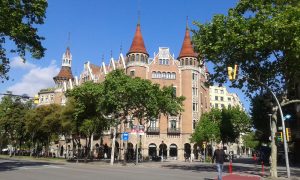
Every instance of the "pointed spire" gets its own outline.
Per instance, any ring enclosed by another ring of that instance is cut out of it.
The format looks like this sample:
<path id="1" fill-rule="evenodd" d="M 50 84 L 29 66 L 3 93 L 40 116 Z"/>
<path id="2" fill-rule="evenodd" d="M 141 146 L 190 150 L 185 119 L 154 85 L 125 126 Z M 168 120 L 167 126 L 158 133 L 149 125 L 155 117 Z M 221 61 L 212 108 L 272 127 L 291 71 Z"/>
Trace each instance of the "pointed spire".
<path id="1" fill-rule="evenodd" d="M 148 55 L 147 51 L 145 47 L 144 42 L 141 31 L 140 24 L 139 22 L 137 25 L 135 34 L 130 48 L 127 54 L 127 55 L 131 53 L 143 53 Z"/>
<path id="2" fill-rule="evenodd" d="M 71 59 L 71 55 L 69 46 L 68 46 L 65 53 L 65 58 L 67 59 Z"/>
<path id="3" fill-rule="evenodd" d="M 196 59 L 197 55 L 194 51 L 191 40 L 190 35 L 189 29 L 188 26 L 188 18 L 187 16 L 186 25 L 186 30 L 184 39 L 180 53 L 178 58 L 187 57 L 195 57 Z"/>

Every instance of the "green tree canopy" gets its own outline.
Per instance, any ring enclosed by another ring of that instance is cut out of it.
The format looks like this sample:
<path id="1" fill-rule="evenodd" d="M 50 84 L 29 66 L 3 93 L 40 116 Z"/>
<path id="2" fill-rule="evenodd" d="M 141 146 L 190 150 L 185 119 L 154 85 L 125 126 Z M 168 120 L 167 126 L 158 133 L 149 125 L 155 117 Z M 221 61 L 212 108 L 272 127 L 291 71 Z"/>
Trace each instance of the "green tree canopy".
<path id="1" fill-rule="evenodd" d="M 211 74 L 211 80 L 220 83 L 226 82 L 227 76 L 227 67 L 235 64 L 239 65 L 240 74 L 246 75 L 255 80 L 244 84 L 245 79 L 241 79 L 233 82 L 233 86 L 241 88 L 246 85 L 245 92 L 249 95 L 262 88 L 256 81 L 264 83 L 277 92 L 282 92 L 283 88 L 295 92 L 295 81 L 300 77 L 300 65 L 299 61 L 300 47 L 300 2 L 297 0 L 286 1 L 270 0 L 241 0 L 236 7 L 229 10 L 227 15 L 215 15 L 211 21 L 205 24 L 195 23 L 199 29 L 194 31 L 193 40 L 197 52 L 215 65 L 214 70 L 215 72 Z M 295 98 L 295 93 L 289 93 L 294 96 L 289 99 Z"/>
<path id="2" fill-rule="evenodd" d="M 7 56 L 7 47 L 5 43 L 8 41 L 14 42 L 16 48 L 11 48 L 9 52 L 16 53 L 24 59 L 26 55 L 26 51 L 30 52 L 33 58 L 37 58 L 38 59 L 44 56 L 45 49 L 42 45 L 41 42 L 44 38 L 38 35 L 37 25 L 43 24 L 45 16 L 46 9 L 48 5 L 47 0 L 30 0 L 32 1 L 24 0 L 1 0 L 0 5 L 0 58 L 1 62 L 0 65 L 0 80 L 8 79 L 7 74 L 9 70 L 9 64 L 10 62 Z"/>
<path id="3" fill-rule="evenodd" d="M 194 142 L 201 142 L 205 141 L 209 142 L 212 140 L 217 141 L 217 142 L 221 140 L 221 136 L 220 125 L 222 119 L 222 115 L 220 110 L 218 109 L 212 109 L 210 112 L 206 113 L 203 114 L 200 119 L 196 126 L 195 130 L 191 137 L 191 141 Z"/>

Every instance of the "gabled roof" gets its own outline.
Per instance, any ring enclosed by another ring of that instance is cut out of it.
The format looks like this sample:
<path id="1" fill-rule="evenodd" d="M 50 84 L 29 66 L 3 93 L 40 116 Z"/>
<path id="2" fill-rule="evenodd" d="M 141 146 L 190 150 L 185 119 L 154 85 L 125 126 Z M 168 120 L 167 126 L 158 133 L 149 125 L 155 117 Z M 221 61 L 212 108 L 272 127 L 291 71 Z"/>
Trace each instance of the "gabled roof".
<path id="1" fill-rule="evenodd" d="M 196 59 L 197 55 L 194 51 L 191 41 L 190 37 L 190 33 L 188 27 L 186 27 L 186 30 L 184 39 L 180 53 L 178 57 L 179 59 L 183 57 L 195 57 Z"/>
<path id="2" fill-rule="evenodd" d="M 147 51 L 145 47 L 144 41 L 142 35 L 140 27 L 140 25 L 138 22 L 135 34 L 130 48 L 127 54 L 128 55 L 130 53 L 143 53 L 148 55 Z"/>

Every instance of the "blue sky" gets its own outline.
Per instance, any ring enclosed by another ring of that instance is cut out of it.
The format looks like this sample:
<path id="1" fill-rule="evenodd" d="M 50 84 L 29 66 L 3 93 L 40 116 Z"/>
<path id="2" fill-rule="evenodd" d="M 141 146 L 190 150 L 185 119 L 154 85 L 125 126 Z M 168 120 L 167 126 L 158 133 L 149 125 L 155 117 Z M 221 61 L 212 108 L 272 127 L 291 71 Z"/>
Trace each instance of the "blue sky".
<path id="1" fill-rule="evenodd" d="M 83 64 L 88 60 L 95 64 L 100 64 L 104 55 L 105 62 L 108 62 L 112 51 L 112 57 L 117 58 L 122 48 L 122 53 L 126 54 L 131 44 L 138 19 L 138 12 L 140 9 L 140 18 L 142 33 L 148 53 L 153 57 L 153 53 L 158 51 L 158 47 L 169 47 L 172 54 L 178 55 L 183 41 L 186 23 L 186 17 L 188 16 L 190 29 L 193 29 L 192 21 L 207 22 L 216 14 L 225 14 L 229 8 L 234 7 L 238 0 L 147 0 L 76 0 L 50 0 L 48 6 L 45 23 L 41 26 L 38 26 L 40 35 L 44 36 L 47 39 L 42 43 L 47 50 L 44 58 L 40 60 L 36 60 L 29 58 L 26 64 L 20 63 L 20 59 L 14 54 L 10 54 L 12 62 L 12 67 L 10 73 L 10 80 L 1 85 L 0 92 L 2 93 L 9 89 L 15 94 L 24 94 L 35 95 L 39 89 L 54 86 L 53 78 L 57 73 L 61 65 L 61 58 L 67 46 L 69 45 L 73 56 L 72 70 L 74 75 L 79 75 L 83 68 Z M 237 92 L 248 110 L 249 104 L 239 90 L 234 89 L 230 89 L 230 92 Z M 68 43 L 68 33 L 70 32 L 70 40 Z M 213 67 L 209 64 L 209 71 Z"/>

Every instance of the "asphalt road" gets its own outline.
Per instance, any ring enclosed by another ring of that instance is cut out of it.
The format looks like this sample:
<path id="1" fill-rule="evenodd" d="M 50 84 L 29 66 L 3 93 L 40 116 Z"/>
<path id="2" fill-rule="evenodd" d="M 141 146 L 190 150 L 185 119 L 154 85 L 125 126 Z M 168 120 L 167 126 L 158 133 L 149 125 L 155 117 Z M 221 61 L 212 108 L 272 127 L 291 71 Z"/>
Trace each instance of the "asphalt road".
<path id="1" fill-rule="evenodd" d="M 94 164 L 93 165 L 85 164 L 70 164 L 54 163 L 40 162 L 17 160 L 0 160 L 0 180 L 170 180 L 176 180 L 213 179 L 217 173 L 213 172 L 200 172 L 196 170 L 177 169 L 156 167 L 146 167 L 142 165 L 136 166 L 124 166 L 118 165 L 114 166 Z"/>

